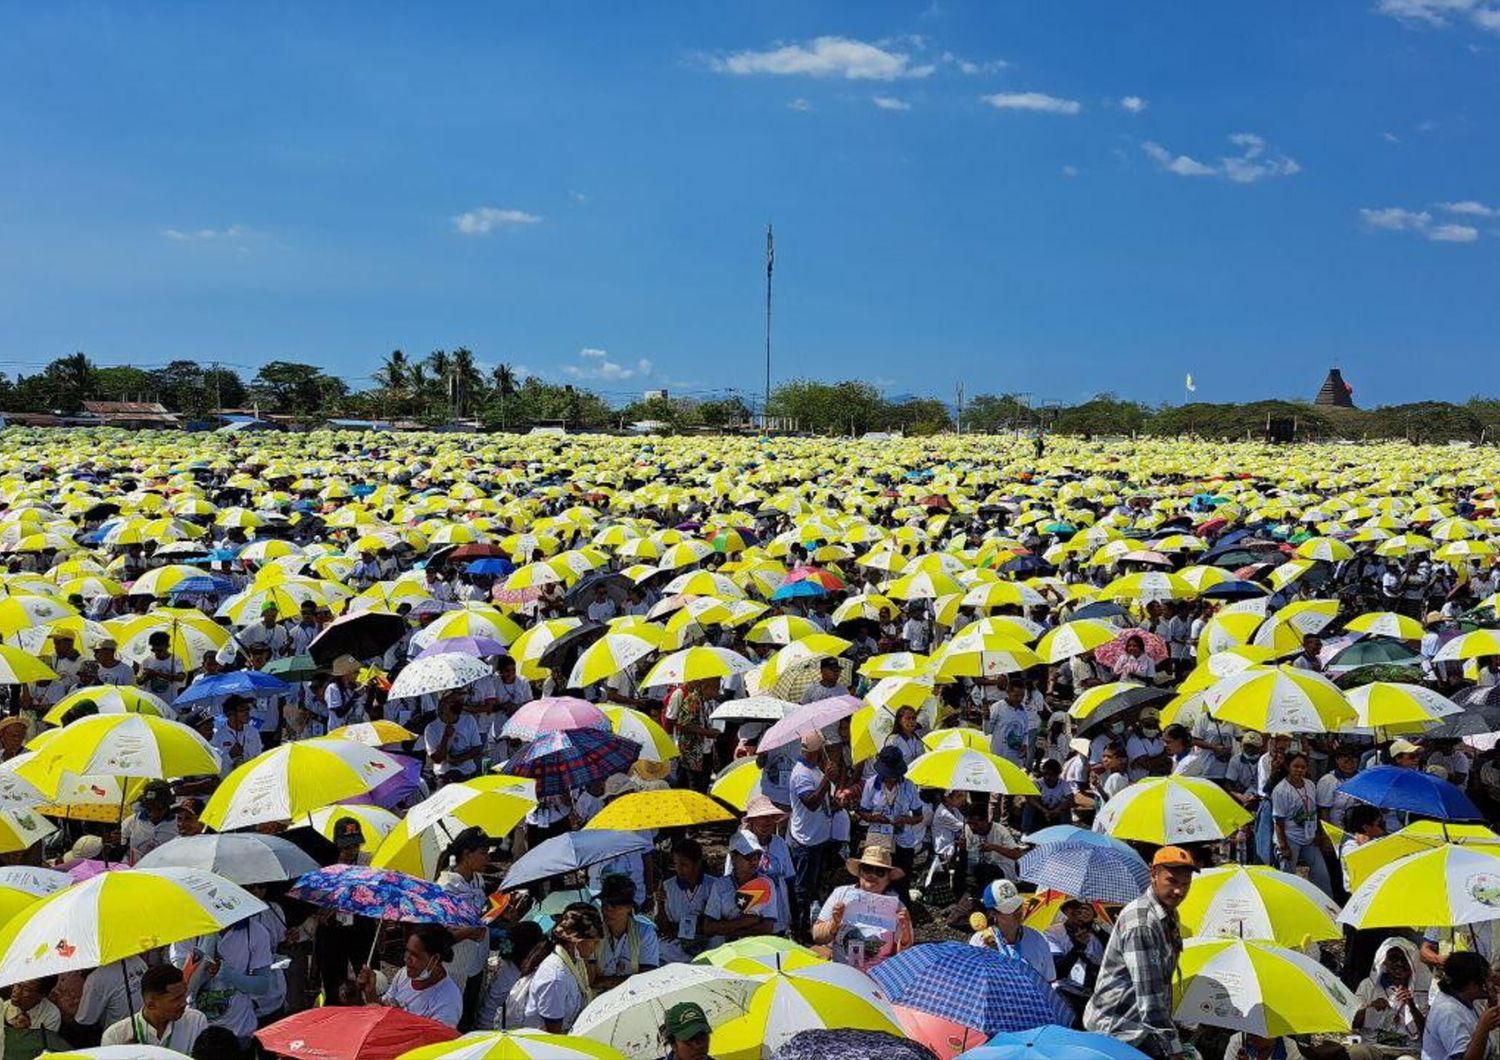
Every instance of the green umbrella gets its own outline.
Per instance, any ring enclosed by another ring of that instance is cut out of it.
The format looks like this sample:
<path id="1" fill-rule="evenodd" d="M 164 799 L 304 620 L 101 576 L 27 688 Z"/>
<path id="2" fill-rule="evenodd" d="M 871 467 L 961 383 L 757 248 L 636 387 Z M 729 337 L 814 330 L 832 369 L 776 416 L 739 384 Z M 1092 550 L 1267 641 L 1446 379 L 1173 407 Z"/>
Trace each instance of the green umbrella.
<path id="1" fill-rule="evenodd" d="M 298 682 L 310 680 L 318 671 L 317 665 L 309 654 L 276 659 L 267 663 L 262 672 L 278 677 L 287 682 Z"/>

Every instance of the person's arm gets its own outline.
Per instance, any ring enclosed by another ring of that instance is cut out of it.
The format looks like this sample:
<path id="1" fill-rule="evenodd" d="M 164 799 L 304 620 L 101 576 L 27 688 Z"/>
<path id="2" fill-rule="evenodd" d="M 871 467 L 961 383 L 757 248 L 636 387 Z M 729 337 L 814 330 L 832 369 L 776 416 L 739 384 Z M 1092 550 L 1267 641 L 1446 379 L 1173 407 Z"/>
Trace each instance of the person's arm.
<path id="1" fill-rule="evenodd" d="M 1424 939 L 1421 943 L 1419 949 L 1419 959 L 1427 966 L 1435 969 L 1443 967 L 1446 959 L 1439 950 L 1437 943 Z"/>
<path id="2" fill-rule="evenodd" d="M 1484 1060 L 1486 1053 L 1490 1034 L 1500 1025 L 1500 1006 L 1492 1005 L 1481 1014 L 1465 1051 L 1462 1055 L 1463 1060 Z"/>
<path id="3" fill-rule="evenodd" d="M 812 930 L 813 942 L 820 944 L 828 944 L 835 938 L 842 922 L 845 907 L 841 901 L 833 905 L 827 919 L 821 919 L 814 923 Z"/>

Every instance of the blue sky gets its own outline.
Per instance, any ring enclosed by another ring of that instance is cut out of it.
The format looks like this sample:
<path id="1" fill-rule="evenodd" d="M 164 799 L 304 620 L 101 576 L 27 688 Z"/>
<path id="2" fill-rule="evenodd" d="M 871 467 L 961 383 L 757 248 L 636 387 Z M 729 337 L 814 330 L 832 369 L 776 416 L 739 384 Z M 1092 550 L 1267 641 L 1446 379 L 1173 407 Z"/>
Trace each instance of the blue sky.
<path id="1" fill-rule="evenodd" d="M 252 367 L 274 358 L 311 360 L 362 385 L 385 351 L 469 345 L 481 359 L 594 386 L 619 400 L 660 385 L 684 393 L 761 389 L 765 222 L 777 226 L 774 377 L 869 378 L 891 393 L 1018 392 L 1069 402 L 1105 389 L 1149 401 L 1180 400 L 1190 371 L 1204 401 L 1313 394 L 1329 364 L 1341 364 L 1360 404 L 1500 392 L 1500 116 L 1500 0 L 1343 0 L 1225 4 L 1081 2 L 514 4 L 169 4 L 0 4 L 0 369 L 12 374 L 80 348 L 102 363 L 158 364 L 182 356 Z"/>

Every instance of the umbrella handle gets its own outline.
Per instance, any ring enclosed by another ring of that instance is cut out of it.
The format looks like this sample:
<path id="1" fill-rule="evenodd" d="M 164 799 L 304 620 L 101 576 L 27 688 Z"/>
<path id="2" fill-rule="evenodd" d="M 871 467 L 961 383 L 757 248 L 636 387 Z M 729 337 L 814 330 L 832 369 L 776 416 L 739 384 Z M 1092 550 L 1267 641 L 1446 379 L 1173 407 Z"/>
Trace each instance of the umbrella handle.
<path id="1" fill-rule="evenodd" d="M 377 929 L 374 935 L 369 953 L 367 956 L 366 966 L 374 970 L 373 963 L 383 929 L 384 920 L 377 921 Z"/>

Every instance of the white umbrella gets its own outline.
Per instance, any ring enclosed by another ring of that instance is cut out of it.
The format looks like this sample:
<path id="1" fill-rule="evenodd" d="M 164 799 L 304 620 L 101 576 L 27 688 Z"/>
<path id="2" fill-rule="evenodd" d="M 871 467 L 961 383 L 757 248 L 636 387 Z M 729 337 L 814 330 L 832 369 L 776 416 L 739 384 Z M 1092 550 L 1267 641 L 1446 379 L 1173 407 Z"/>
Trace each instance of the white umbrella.
<path id="1" fill-rule="evenodd" d="M 796 708 L 797 704 L 770 696 L 755 696 L 721 703 L 712 713 L 713 720 L 752 720 L 779 721 Z"/>
<path id="2" fill-rule="evenodd" d="M 468 686 L 492 674 L 493 670 L 489 662 L 475 657 L 457 653 L 430 656 L 412 661 L 401 671 L 393 682 L 389 692 L 389 699 L 417 698 L 424 695 L 440 693 Z"/>
<path id="3" fill-rule="evenodd" d="M 198 869 L 215 873 L 241 885 L 290 880 L 318 868 L 317 862 L 292 843 L 279 837 L 254 833 L 228 833 L 176 837 L 149 852 L 137 863 L 136 868 L 150 869 L 168 867 Z"/>
<path id="4" fill-rule="evenodd" d="M 577 1018 L 571 1033 L 612 1046 L 631 1058 L 659 1057 L 663 1051 L 660 1033 L 667 1009 L 683 1000 L 700 1004 L 711 1026 L 746 1013 L 750 997 L 761 984 L 758 980 L 714 966 L 676 963 L 635 974 L 620 985 L 595 998 Z"/>

